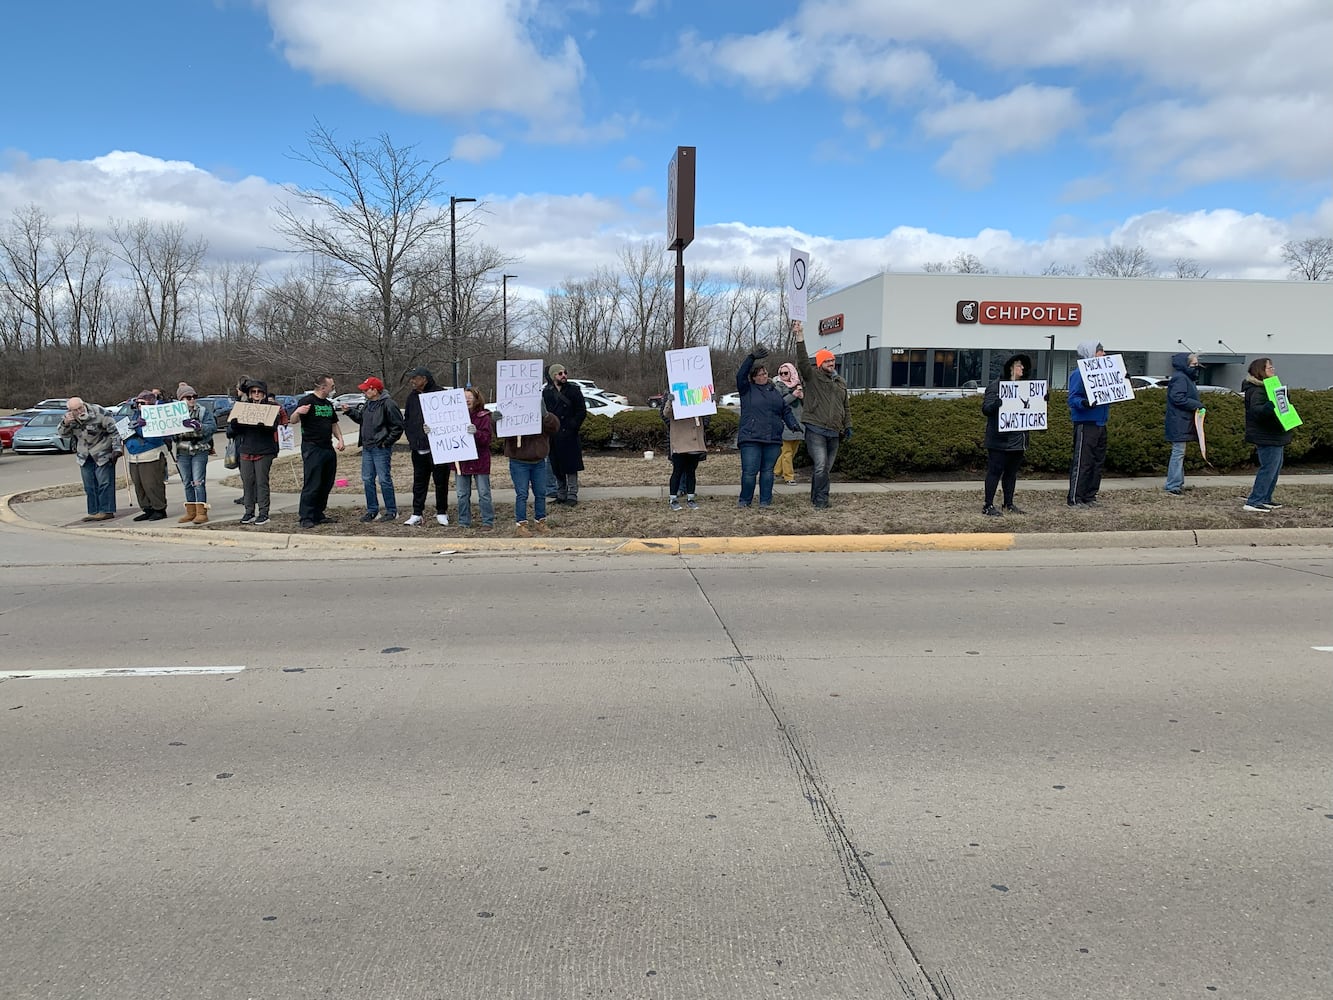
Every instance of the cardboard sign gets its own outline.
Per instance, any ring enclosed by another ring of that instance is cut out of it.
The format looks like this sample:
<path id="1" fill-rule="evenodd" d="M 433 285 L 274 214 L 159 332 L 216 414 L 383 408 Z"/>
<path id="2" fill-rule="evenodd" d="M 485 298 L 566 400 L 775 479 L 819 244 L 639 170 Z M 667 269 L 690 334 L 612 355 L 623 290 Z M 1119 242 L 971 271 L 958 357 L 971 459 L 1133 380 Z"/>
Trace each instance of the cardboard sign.
<path id="1" fill-rule="evenodd" d="M 807 299 L 808 277 L 810 256 L 808 252 L 798 250 L 793 247 L 790 254 L 790 261 L 787 284 L 789 319 L 804 322 L 807 318 Z"/>
<path id="2" fill-rule="evenodd" d="M 424 423 L 429 429 L 430 448 L 433 460 L 436 465 L 477 460 L 475 437 L 466 430 L 471 421 L 466 401 L 465 388 L 456 388 L 421 394 L 420 399 Z"/>
<path id="3" fill-rule="evenodd" d="M 677 419 L 717 414 L 717 408 L 714 392 L 710 350 L 707 346 L 668 351 L 665 355 L 669 390 L 672 395 L 673 416 Z"/>
<path id="4" fill-rule="evenodd" d="M 1281 384 L 1280 380 L 1275 376 L 1263 380 L 1269 399 L 1273 402 L 1276 414 L 1284 430 L 1290 431 L 1303 423 L 1289 397 L 1287 387 Z"/>
<path id="5" fill-rule="evenodd" d="M 183 422 L 189 418 L 188 404 L 183 399 L 162 404 L 141 406 L 138 410 L 139 415 L 145 422 L 145 426 L 139 430 L 144 438 L 165 437 L 184 433 L 188 430 Z"/>
<path id="6" fill-rule="evenodd" d="M 1000 408 L 998 415 L 998 430 L 1004 433 L 1023 431 L 1043 431 L 1047 429 L 1047 406 L 1048 384 L 1046 380 L 1016 380 L 999 382 Z"/>
<path id="7" fill-rule="evenodd" d="M 1122 355 L 1116 354 L 1077 360 L 1089 403 L 1094 406 L 1116 403 L 1134 398 L 1134 391 L 1126 375 Z"/>
<path id="8" fill-rule="evenodd" d="M 228 417 L 229 420 L 236 420 L 239 424 L 272 426 L 276 423 L 281 407 L 275 404 L 259 404 L 247 402 L 237 402 L 233 406 Z"/>
<path id="9" fill-rule="evenodd" d="M 541 412 L 543 360 L 498 361 L 496 367 L 496 407 L 503 417 L 495 424 L 497 437 L 511 437 L 534 436 L 541 434 Z"/>

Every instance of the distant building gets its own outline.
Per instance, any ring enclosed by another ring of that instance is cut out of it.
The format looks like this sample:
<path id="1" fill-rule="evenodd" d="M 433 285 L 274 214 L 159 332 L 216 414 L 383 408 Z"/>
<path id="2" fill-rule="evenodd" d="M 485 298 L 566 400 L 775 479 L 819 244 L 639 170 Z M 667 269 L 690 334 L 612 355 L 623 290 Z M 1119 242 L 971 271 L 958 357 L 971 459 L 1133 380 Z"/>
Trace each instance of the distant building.
<path id="1" fill-rule="evenodd" d="M 983 384 L 997 376 L 1006 357 L 1019 350 L 1032 355 L 1037 375 L 1049 374 L 1061 386 L 1075 362 L 1077 342 L 1097 339 L 1108 353 L 1122 353 L 1129 375 L 1170 375 L 1170 355 L 1187 350 L 1198 352 L 1203 368 L 1201 383 L 1238 389 L 1251 359 L 1270 355 L 1284 381 L 1293 388 L 1333 387 L 1333 282 L 1200 279 L 1009 276 L 982 274 L 886 273 L 875 276 L 809 303 L 806 336 L 811 351 L 825 347 L 837 353 L 840 370 L 852 388 L 935 389 L 957 387 L 973 379 Z"/>

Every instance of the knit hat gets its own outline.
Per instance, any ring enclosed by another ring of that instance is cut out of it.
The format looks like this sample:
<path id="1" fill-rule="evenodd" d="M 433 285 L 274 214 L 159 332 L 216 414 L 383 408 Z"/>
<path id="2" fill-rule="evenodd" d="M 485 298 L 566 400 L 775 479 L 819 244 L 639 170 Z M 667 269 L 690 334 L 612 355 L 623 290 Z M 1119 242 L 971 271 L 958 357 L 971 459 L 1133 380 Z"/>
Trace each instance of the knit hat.
<path id="1" fill-rule="evenodd" d="M 815 352 L 814 359 L 815 365 L 820 366 L 825 362 L 835 360 L 834 353 L 826 349 L 821 349 Z"/>
<path id="2" fill-rule="evenodd" d="M 141 402 L 146 402 L 156 404 L 158 401 L 158 397 L 151 389 L 141 391 L 136 398 L 136 401 Z"/>
<path id="3" fill-rule="evenodd" d="M 557 374 L 568 372 L 565 366 L 559 363 L 554 363 L 548 367 L 548 376 L 553 379 Z"/>
<path id="4" fill-rule="evenodd" d="M 176 399 L 179 400 L 189 396 L 196 396 L 197 394 L 194 388 L 183 381 L 178 384 L 176 391 Z"/>

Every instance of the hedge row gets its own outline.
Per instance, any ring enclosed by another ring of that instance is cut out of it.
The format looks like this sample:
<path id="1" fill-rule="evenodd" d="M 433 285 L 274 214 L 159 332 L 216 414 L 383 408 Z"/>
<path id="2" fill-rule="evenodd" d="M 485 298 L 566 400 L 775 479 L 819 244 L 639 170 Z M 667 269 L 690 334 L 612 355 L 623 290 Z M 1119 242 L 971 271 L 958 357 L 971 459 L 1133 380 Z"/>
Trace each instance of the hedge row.
<path id="1" fill-rule="evenodd" d="M 983 469 L 985 465 L 984 426 L 980 396 L 943 400 L 923 400 L 912 396 L 865 394 L 851 398 L 854 437 L 840 449 L 838 464 L 841 473 L 855 479 L 878 479 L 904 473 L 942 472 Z M 1163 473 L 1171 450 L 1163 435 L 1166 392 L 1152 389 L 1111 407 L 1106 472 L 1119 475 Z M 1240 395 L 1216 393 L 1204 396 L 1209 464 L 1220 471 L 1234 470 L 1253 462 L 1253 447 L 1244 442 L 1244 401 Z M 1333 462 L 1333 391 L 1293 390 L 1290 396 L 1303 421 L 1286 450 L 1287 463 Z M 666 427 L 655 410 L 623 412 L 614 418 L 589 417 L 580 436 L 590 449 L 608 448 L 612 440 L 633 451 L 667 451 Z M 1033 471 L 1059 473 L 1069 467 L 1072 432 L 1064 392 L 1053 392 L 1049 404 L 1049 431 L 1031 434 L 1025 467 Z M 707 434 L 711 446 L 726 447 L 733 442 L 740 418 L 735 410 L 721 410 L 712 420 Z M 1195 447 L 1187 450 L 1186 469 L 1198 469 L 1205 466 Z"/>

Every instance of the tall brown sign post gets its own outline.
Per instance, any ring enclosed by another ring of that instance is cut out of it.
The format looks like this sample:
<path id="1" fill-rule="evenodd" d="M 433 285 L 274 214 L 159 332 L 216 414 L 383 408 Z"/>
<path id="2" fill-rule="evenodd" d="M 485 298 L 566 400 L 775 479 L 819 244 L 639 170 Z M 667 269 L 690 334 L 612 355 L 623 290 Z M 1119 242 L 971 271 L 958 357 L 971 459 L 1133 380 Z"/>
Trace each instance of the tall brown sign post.
<path id="1" fill-rule="evenodd" d="M 696 148 L 692 146 L 678 146 L 668 165 L 667 190 L 667 247 L 675 252 L 673 349 L 684 349 L 685 285 L 683 250 L 693 241 L 696 192 L 695 156 Z"/>

